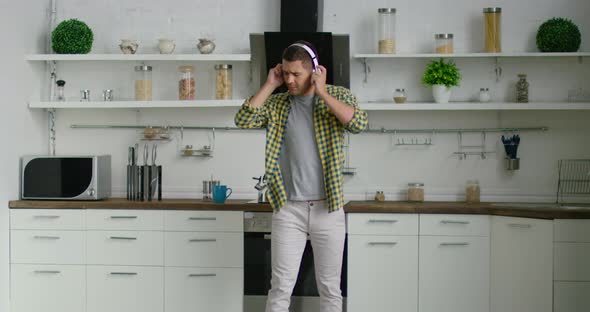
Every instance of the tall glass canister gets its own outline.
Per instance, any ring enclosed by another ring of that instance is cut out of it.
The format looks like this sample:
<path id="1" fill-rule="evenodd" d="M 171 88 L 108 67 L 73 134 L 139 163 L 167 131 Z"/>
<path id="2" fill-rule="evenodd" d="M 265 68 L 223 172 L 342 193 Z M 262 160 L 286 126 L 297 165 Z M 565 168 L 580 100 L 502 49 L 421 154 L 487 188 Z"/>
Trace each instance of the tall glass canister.
<path id="1" fill-rule="evenodd" d="M 147 101 L 152 100 L 152 66 L 141 65 L 139 66 L 135 66 L 135 101 Z"/>
<path id="2" fill-rule="evenodd" d="M 484 14 L 484 30 L 485 52 L 490 53 L 497 53 L 501 52 L 501 17 L 502 9 L 498 7 L 492 7 L 488 8 L 484 8 L 483 12 Z"/>
<path id="3" fill-rule="evenodd" d="M 396 38 L 395 34 L 396 22 L 396 8 L 378 8 L 378 54 L 396 54 Z"/>

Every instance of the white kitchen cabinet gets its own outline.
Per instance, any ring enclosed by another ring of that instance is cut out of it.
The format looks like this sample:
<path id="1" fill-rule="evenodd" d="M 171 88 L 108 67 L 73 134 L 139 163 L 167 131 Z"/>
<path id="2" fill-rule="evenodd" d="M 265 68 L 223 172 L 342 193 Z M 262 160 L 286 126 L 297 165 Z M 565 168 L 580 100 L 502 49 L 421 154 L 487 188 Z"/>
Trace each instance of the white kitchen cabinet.
<path id="1" fill-rule="evenodd" d="M 11 312 L 82 312 L 86 311 L 86 269 L 85 265 L 53 265 L 11 264 L 11 277 L 10 281 L 11 293 Z"/>
<path id="2" fill-rule="evenodd" d="M 181 268 L 167 267 L 165 270 L 165 312 L 172 312 L 205 311 L 226 312 L 242 312 L 243 284 L 243 269 L 239 268 Z"/>
<path id="3" fill-rule="evenodd" d="M 489 262 L 490 258 L 489 237 L 465 236 L 420 236 L 419 243 L 419 312 L 470 312 L 474 311 L 481 312 L 489 311 Z"/>
<path id="4" fill-rule="evenodd" d="M 493 216 L 491 229 L 491 312 L 552 312 L 553 246 L 553 220 Z"/>
<path id="5" fill-rule="evenodd" d="M 484 312 L 489 311 L 490 273 L 490 231 L 490 217 L 486 215 L 435 214 L 420 214 L 419 263 L 419 312 L 469 312 L 473 311 Z"/>
<path id="6" fill-rule="evenodd" d="M 554 279 L 554 312 L 567 312 L 590 311 L 590 271 L 589 267 L 590 259 L 590 220 L 559 219 L 554 221 Z"/>
<path id="7" fill-rule="evenodd" d="M 117 266 L 99 266 L 89 265 L 87 268 L 87 312 L 163 312 L 164 301 L 163 294 L 164 276 L 163 267 Z"/>
<path id="8" fill-rule="evenodd" d="M 348 293 L 346 307 L 348 312 L 385 311 L 418 312 L 418 214 L 406 214 L 352 213 L 347 215 L 348 247 L 348 279 L 347 283 Z"/>
<path id="9" fill-rule="evenodd" d="M 387 311 L 412 312 L 418 311 L 418 236 L 348 235 L 348 287 L 347 312 Z"/>

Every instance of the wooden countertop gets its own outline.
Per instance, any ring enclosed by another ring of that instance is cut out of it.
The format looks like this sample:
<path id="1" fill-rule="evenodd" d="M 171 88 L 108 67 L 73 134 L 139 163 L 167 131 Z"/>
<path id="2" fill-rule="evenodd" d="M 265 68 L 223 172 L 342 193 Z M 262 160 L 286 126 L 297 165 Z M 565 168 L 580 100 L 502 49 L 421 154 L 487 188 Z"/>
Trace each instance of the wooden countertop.
<path id="1" fill-rule="evenodd" d="M 478 214 L 504 216 L 537 218 L 542 219 L 590 219 L 590 204 L 563 205 L 559 206 L 549 203 L 491 203 L 487 202 L 475 204 L 468 204 L 464 202 L 432 202 L 414 203 L 403 201 L 350 201 L 344 207 L 346 213 L 421 213 L 444 214 Z M 17 200 L 8 202 L 11 209 L 143 209 L 188 210 L 217 210 L 263 212 L 271 212 L 273 208 L 268 204 L 252 203 L 248 200 L 228 200 L 224 205 L 198 199 L 168 199 L 160 201 L 145 202 L 129 201 L 123 198 L 112 198 L 107 200 L 95 201 L 61 201 L 39 200 Z"/>

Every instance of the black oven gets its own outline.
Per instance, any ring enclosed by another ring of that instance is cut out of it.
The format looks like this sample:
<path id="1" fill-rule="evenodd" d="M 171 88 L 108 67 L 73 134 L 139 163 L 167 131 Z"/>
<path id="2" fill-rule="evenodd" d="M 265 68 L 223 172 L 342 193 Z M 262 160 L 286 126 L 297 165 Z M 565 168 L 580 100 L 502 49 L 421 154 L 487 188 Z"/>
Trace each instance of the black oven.
<path id="1" fill-rule="evenodd" d="M 266 212 L 246 212 L 244 220 L 244 312 L 257 311 L 264 311 L 264 306 L 270 286 L 271 274 L 271 223 L 272 213 Z M 311 243 L 308 239 L 304 250 L 297 280 L 292 295 L 291 311 L 300 311 L 311 312 L 319 310 L 319 296 L 315 276 L 313 254 Z M 346 269 L 347 241 L 345 241 L 343 264 L 341 279 L 341 288 L 343 297 L 347 297 L 347 273 Z"/>

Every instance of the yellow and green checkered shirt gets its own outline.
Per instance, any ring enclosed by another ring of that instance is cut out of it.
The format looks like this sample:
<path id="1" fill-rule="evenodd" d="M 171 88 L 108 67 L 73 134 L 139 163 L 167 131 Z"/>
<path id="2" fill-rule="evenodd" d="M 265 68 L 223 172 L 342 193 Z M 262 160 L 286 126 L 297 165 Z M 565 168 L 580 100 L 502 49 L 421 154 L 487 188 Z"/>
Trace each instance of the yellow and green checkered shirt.
<path id="1" fill-rule="evenodd" d="M 343 193 L 343 182 L 342 169 L 344 158 L 342 149 L 344 138 L 344 130 L 357 134 L 366 128 L 368 120 L 367 113 L 359 108 L 357 100 L 347 88 L 327 85 L 327 92 L 336 99 L 346 104 L 354 107 L 354 116 L 348 124 L 343 125 L 330 110 L 321 98 L 316 97 L 313 116 L 316 140 L 324 175 L 325 188 L 329 211 L 336 211 L 344 205 Z M 265 169 L 266 181 L 269 185 L 268 200 L 275 211 L 286 205 L 287 197 L 279 164 L 279 158 L 282 146 L 291 103 L 288 92 L 272 95 L 267 99 L 262 107 L 253 108 L 249 104 L 251 97 L 247 99 L 235 117 L 235 124 L 241 128 L 266 128 L 266 138 Z"/>

